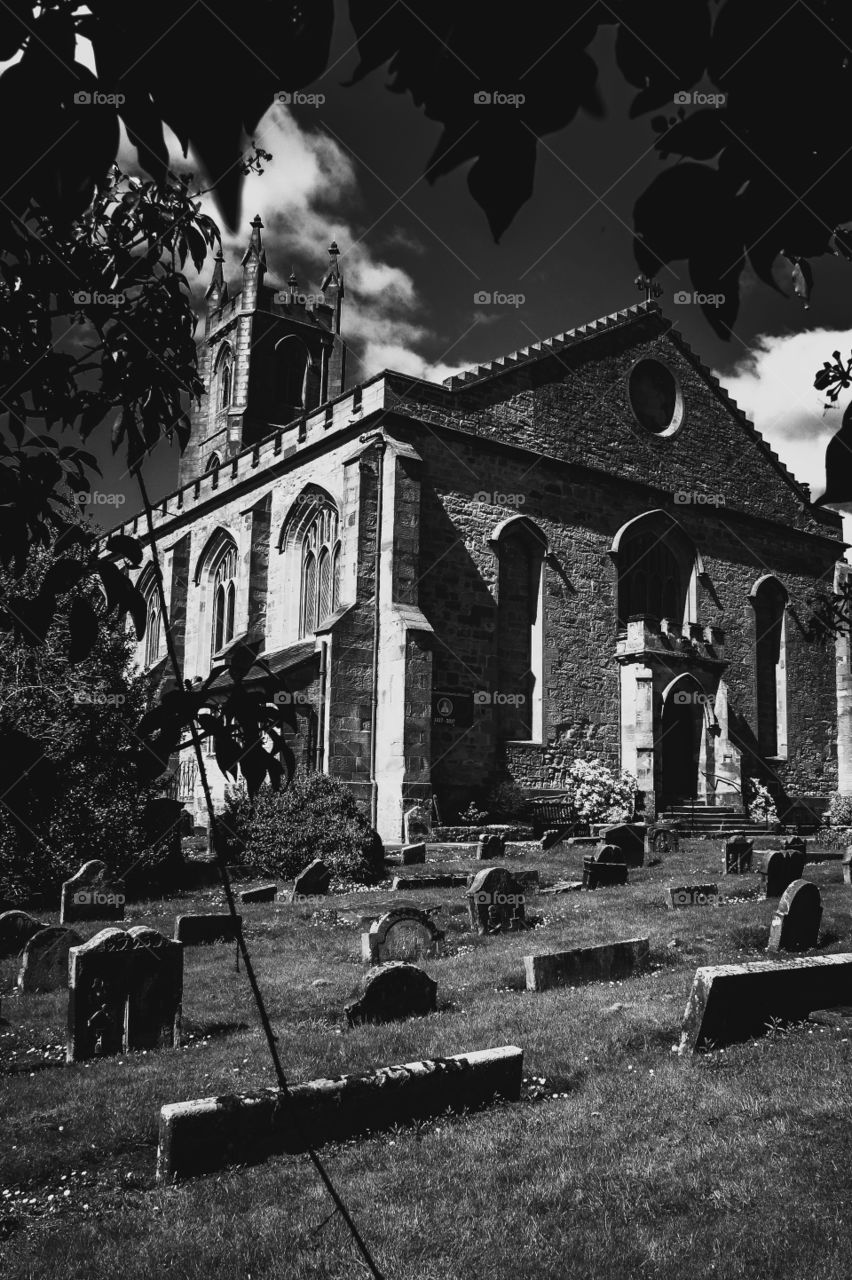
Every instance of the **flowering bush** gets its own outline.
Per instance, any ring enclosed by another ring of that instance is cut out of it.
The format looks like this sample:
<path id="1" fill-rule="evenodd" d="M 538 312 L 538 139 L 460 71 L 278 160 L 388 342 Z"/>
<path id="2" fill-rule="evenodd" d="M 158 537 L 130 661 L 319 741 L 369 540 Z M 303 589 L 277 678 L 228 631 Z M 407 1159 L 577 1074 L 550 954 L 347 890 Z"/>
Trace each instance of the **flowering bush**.
<path id="1" fill-rule="evenodd" d="M 831 827 L 847 828 L 852 827 L 852 796 L 835 792 L 832 796 L 826 818 L 827 824 Z"/>
<path id="2" fill-rule="evenodd" d="M 618 822 L 628 820 L 633 814 L 637 784 L 636 779 L 626 772 L 618 774 L 596 758 L 591 760 L 575 759 L 568 771 L 565 789 L 569 796 L 578 821 L 593 823 Z"/>
<path id="3" fill-rule="evenodd" d="M 744 788 L 744 796 L 750 817 L 753 821 L 771 824 L 778 822 L 777 810 L 771 793 L 765 785 L 753 778 L 746 778 Z"/>

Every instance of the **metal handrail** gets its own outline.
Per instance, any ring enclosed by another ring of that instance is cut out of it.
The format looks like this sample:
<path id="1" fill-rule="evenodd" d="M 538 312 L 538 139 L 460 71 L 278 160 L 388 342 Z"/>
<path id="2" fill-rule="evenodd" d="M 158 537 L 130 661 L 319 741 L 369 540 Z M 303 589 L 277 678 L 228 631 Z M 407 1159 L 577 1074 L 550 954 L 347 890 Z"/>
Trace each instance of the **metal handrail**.
<path id="1" fill-rule="evenodd" d="M 733 787 L 741 796 L 743 793 L 742 788 L 735 783 L 721 775 L 711 773 L 699 768 L 699 772 L 709 779 L 716 779 Z M 713 790 L 717 789 L 713 783 Z"/>

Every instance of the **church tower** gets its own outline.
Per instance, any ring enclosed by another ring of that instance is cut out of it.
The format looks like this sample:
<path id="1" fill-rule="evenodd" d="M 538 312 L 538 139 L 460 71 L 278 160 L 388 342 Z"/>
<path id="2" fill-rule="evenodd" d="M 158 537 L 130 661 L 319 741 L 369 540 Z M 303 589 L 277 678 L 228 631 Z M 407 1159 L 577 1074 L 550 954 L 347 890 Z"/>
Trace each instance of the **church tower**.
<path id="1" fill-rule="evenodd" d="M 318 295 L 302 292 L 293 271 L 284 289 L 266 280 L 267 264 L 259 215 L 252 220 L 249 242 L 241 261 L 242 276 L 239 290 L 232 292 L 224 278 L 224 261 L 221 251 L 215 259 L 212 280 L 206 294 L 208 309 L 199 358 L 199 374 L 206 388 L 199 405 L 193 409 L 191 439 L 180 461 L 179 484 L 186 484 L 283 426 L 341 394 L 345 387 L 345 352 L 341 335 L 341 318 L 344 289 L 337 245 L 333 240 L 328 248 L 329 260 Z"/>

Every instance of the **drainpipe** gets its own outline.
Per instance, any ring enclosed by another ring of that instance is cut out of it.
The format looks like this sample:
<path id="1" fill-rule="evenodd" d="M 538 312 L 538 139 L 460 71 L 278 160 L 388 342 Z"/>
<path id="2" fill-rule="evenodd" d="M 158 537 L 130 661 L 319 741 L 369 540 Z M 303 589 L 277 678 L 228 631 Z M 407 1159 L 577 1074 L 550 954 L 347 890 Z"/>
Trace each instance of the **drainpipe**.
<path id="1" fill-rule="evenodd" d="M 319 773 L 324 770 L 325 726 L 327 695 L 327 661 L 328 647 L 327 642 L 322 642 L 320 653 L 320 670 L 319 674 L 320 698 L 317 731 L 317 742 L 315 767 Z"/>
<path id="2" fill-rule="evenodd" d="M 384 459 L 387 443 L 385 437 L 380 434 L 372 436 L 362 436 L 361 441 L 375 443 L 378 458 L 376 520 L 376 536 L 374 576 L 373 636 L 371 695 L 370 757 L 370 786 L 371 790 L 370 817 L 373 828 L 377 828 L 378 786 L 376 774 L 377 739 L 378 681 L 380 625 L 380 594 Z"/>

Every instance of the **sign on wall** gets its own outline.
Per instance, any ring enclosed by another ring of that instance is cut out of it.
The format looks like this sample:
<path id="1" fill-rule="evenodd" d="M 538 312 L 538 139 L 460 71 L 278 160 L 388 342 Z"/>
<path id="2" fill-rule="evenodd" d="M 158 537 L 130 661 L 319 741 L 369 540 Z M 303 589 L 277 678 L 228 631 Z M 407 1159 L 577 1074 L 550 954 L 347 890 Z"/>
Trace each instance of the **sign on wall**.
<path id="1" fill-rule="evenodd" d="M 460 728 L 471 727 L 473 722 L 473 694 L 455 691 L 433 691 L 432 700 L 432 723 L 449 727 Z"/>

